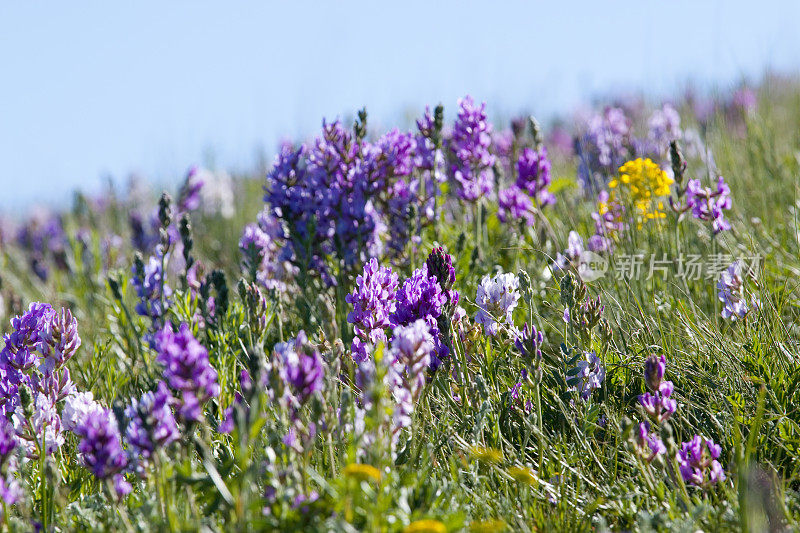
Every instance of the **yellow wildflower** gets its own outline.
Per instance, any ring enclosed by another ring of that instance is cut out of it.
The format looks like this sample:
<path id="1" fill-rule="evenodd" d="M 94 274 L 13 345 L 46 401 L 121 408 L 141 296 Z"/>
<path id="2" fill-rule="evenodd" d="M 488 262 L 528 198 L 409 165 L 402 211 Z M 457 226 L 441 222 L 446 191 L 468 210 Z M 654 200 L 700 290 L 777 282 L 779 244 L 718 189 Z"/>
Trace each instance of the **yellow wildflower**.
<path id="1" fill-rule="evenodd" d="M 483 463 L 500 463 L 503 459 L 501 451 L 495 448 L 478 446 L 474 446 L 470 448 L 470 455 L 476 460 Z"/>
<path id="2" fill-rule="evenodd" d="M 470 525 L 469 531 L 473 533 L 496 533 L 500 532 L 505 531 L 507 526 L 506 523 L 500 520 L 486 520 L 488 521 L 474 522 Z"/>
<path id="3" fill-rule="evenodd" d="M 670 191 L 670 185 L 675 182 L 655 163 L 649 159 L 638 158 L 622 165 L 619 170 L 619 178 L 609 182 L 609 188 L 618 190 L 620 195 L 627 197 L 645 219 L 665 218 L 663 202 L 655 199 L 669 195 Z M 600 206 L 600 215 L 609 209 L 608 204 Z"/>
<path id="4" fill-rule="evenodd" d="M 370 465 L 365 464 L 351 463 L 346 466 L 342 471 L 345 476 L 351 478 L 361 481 L 367 481 L 372 480 L 378 482 L 381 478 L 381 472 L 376 468 Z"/>
<path id="5" fill-rule="evenodd" d="M 412 522 L 403 529 L 404 533 L 447 533 L 447 528 L 441 521 L 430 519 L 423 519 Z"/>
<path id="6" fill-rule="evenodd" d="M 538 482 L 534 471 L 527 467 L 513 466 L 508 469 L 508 473 L 518 482 L 527 484 L 531 486 L 535 486 Z"/>

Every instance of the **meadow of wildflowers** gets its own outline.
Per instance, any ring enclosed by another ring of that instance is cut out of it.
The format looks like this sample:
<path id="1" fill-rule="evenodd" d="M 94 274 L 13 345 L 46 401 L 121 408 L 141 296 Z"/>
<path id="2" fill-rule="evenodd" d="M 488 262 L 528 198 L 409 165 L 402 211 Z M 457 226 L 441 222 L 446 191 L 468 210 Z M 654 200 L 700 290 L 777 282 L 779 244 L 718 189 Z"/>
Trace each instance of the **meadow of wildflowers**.
<path id="1" fill-rule="evenodd" d="M 756 88 L 745 87 L 702 100 L 695 94 L 665 103 L 620 100 L 549 128 L 528 117 L 493 123 L 486 103 L 468 97 L 424 110 L 409 130 L 373 131 L 363 109 L 354 122 L 325 120 L 318 136 L 305 142 L 285 143 L 264 175 L 238 176 L 192 167 L 178 189 L 157 194 L 133 182 L 92 197 L 77 193 L 71 209 L 38 212 L 0 223 L 0 412 L 0 522 L 9 530 L 395 531 L 400 532 L 642 530 L 790 530 L 800 527 L 800 294 L 796 281 L 800 271 L 800 82 L 771 76 Z"/>

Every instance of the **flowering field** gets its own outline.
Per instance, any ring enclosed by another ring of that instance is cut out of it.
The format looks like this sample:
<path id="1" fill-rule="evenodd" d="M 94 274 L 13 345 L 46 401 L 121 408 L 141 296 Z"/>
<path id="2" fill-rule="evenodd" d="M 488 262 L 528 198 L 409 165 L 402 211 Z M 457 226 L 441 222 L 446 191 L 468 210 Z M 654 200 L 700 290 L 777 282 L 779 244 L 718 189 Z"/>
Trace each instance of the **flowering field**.
<path id="1" fill-rule="evenodd" d="M 800 173 L 800 84 L 771 77 L 758 89 L 743 88 L 711 98 L 689 95 L 666 104 L 623 100 L 545 127 L 530 118 L 491 122 L 483 103 L 466 98 L 430 109 L 408 130 L 375 131 L 363 110 L 354 121 L 328 121 L 314 140 L 281 146 L 272 166 L 250 177 L 192 168 L 179 189 L 159 195 L 134 182 L 93 197 L 77 194 L 70 210 L 38 212 L 0 225 L 3 342 L 0 363 L 0 492 L 3 522 L 9 529 L 398 531 L 773 530 L 797 528 L 800 515 L 800 376 L 798 334 L 798 177 Z"/>

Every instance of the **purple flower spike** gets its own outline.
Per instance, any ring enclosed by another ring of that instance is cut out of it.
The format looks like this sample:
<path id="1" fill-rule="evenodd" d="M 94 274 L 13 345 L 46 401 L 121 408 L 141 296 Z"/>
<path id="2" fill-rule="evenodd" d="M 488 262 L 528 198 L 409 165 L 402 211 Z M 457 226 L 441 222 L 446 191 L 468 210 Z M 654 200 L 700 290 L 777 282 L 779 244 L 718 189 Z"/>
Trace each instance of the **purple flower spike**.
<path id="1" fill-rule="evenodd" d="M 676 456 L 681 474 L 685 482 L 703 488 L 707 488 L 712 485 L 725 480 L 726 476 L 724 470 L 718 460 L 722 448 L 710 439 L 704 439 L 697 434 L 689 441 L 682 443 L 682 447 Z"/>
<path id="2" fill-rule="evenodd" d="M 164 378 L 172 389 L 181 392 L 179 414 L 184 420 L 195 421 L 200 419 L 203 404 L 211 398 L 219 395 L 220 388 L 217 382 L 217 373 L 209 362 L 207 350 L 195 339 L 190 330 L 188 324 L 183 323 L 177 333 L 173 332 L 168 325 L 157 334 L 155 340 L 158 353 L 157 361 L 164 366 Z"/>
<path id="3" fill-rule="evenodd" d="M 125 439 L 129 447 L 130 455 L 138 460 L 147 460 L 157 448 L 165 447 L 177 440 L 180 436 L 172 410 L 172 405 L 176 403 L 165 382 L 160 381 L 155 392 L 147 392 L 138 400 L 134 399 L 125 410 L 125 414 L 129 421 L 125 434 Z"/>
<path id="4" fill-rule="evenodd" d="M 498 204 L 499 208 L 498 215 L 499 220 L 504 223 L 513 223 L 521 220 L 525 225 L 530 227 L 535 224 L 534 205 L 530 197 L 522 190 L 518 186 L 513 186 L 503 190 L 498 193 Z"/>
<path id="5" fill-rule="evenodd" d="M 82 343 L 77 330 L 77 321 L 73 316 L 70 310 L 62 308 L 60 313 L 54 312 L 49 315 L 48 320 L 45 320 L 39 333 L 41 351 L 45 358 L 40 369 L 47 374 L 59 369 L 74 355 Z"/>
<path id="6" fill-rule="evenodd" d="M 723 177 L 719 176 L 716 188 L 713 192 L 709 187 L 703 187 L 698 179 L 689 180 L 686 191 L 687 203 L 687 209 L 691 209 L 693 217 L 705 221 L 711 221 L 714 234 L 731 229 L 730 223 L 725 218 L 724 211 L 731 209 L 732 201 L 730 197 L 730 190 Z"/>
<path id="7" fill-rule="evenodd" d="M 89 412 L 80 425 L 76 428 L 76 432 L 82 439 L 79 445 L 79 450 L 88 469 L 99 479 L 105 479 L 120 473 L 127 465 L 127 458 L 121 444 L 119 431 L 111 411 L 107 410 Z"/>
<path id="8" fill-rule="evenodd" d="M 392 393 L 397 403 L 394 414 L 392 434 L 395 443 L 399 431 L 404 427 L 408 427 L 411 423 L 411 416 L 416 402 L 425 384 L 425 374 L 431 363 L 431 358 L 435 349 L 429 326 L 425 320 L 419 319 L 409 325 L 395 328 L 390 354 L 391 360 L 385 379 L 388 388 Z"/>
<path id="9" fill-rule="evenodd" d="M 490 153 L 492 126 L 488 123 L 484 103 L 477 107 L 470 95 L 458 101 L 459 111 L 453 132 L 450 146 L 456 161 L 451 168 L 453 177 L 458 187 L 458 193 L 461 199 L 473 203 L 483 196 L 491 194 L 493 187 L 493 174 L 492 167 L 495 162 L 495 156 Z"/>
<path id="10" fill-rule="evenodd" d="M 367 344 L 373 345 L 380 341 L 386 342 L 385 329 L 391 326 L 390 316 L 394 313 L 396 304 L 395 295 L 398 285 L 397 275 L 388 267 L 380 268 L 377 260 L 373 258 L 365 265 L 363 274 L 356 277 L 356 286 L 352 292 L 346 296 L 346 302 L 351 304 L 355 308 L 348 314 L 347 321 L 355 325 L 354 330 L 356 336 L 351 347 L 354 359 L 358 362 L 363 362 L 368 356 L 366 349 Z"/>
<path id="11" fill-rule="evenodd" d="M 659 357 L 652 353 L 645 362 L 645 368 L 644 373 L 645 377 L 645 381 L 649 389 L 654 392 L 659 390 L 666 370 L 666 358 L 663 354 Z"/>
<path id="12" fill-rule="evenodd" d="M 550 185 L 551 179 L 551 165 L 547 155 L 547 149 L 542 145 L 537 151 L 530 148 L 525 148 L 519 157 L 517 164 L 517 170 L 518 176 L 516 182 L 517 187 L 525 192 L 532 198 L 533 198 L 538 206 L 550 205 L 555 203 L 555 196 L 546 189 Z"/>
<path id="13" fill-rule="evenodd" d="M 277 358 L 280 363 L 281 375 L 287 386 L 286 395 L 292 402 L 296 409 L 306 403 L 314 393 L 322 389 L 325 372 L 322 358 L 319 352 L 309 344 L 305 332 L 299 331 L 294 341 L 276 344 L 274 350 Z"/>
<path id="14" fill-rule="evenodd" d="M 658 455 L 662 455 L 666 453 L 666 447 L 660 437 L 656 434 L 651 432 L 649 422 L 643 422 L 639 424 L 637 437 L 635 445 L 637 453 L 648 463 L 653 461 Z"/>
<path id="15" fill-rule="evenodd" d="M 649 416 L 657 423 L 662 423 L 669 419 L 677 410 L 677 402 L 670 397 L 674 389 L 672 381 L 664 381 L 660 383 L 659 390 L 653 393 L 646 393 L 639 396 L 639 402 Z"/>
<path id="16" fill-rule="evenodd" d="M 443 306 L 447 303 L 447 297 L 442 291 L 440 286 L 435 277 L 429 275 L 427 265 L 423 265 L 421 269 L 415 270 L 411 277 L 405 280 L 402 286 L 396 291 L 396 311 L 389 317 L 394 325 L 407 325 L 421 318 L 431 317 L 435 319 L 441 314 Z"/>

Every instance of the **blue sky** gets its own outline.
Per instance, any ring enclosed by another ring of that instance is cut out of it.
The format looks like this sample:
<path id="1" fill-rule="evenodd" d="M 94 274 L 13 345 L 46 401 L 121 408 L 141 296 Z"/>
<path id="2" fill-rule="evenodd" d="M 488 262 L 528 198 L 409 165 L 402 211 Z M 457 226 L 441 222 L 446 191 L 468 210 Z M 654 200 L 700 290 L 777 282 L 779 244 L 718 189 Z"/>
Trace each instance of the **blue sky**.
<path id="1" fill-rule="evenodd" d="M 159 1 L 117 2 L 4 2 L 0 8 L 0 168 L 0 210 L 14 211 L 35 202 L 63 202 L 75 187 L 95 191 L 106 174 L 120 181 L 135 171 L 158 183 L 175 183 L 191 163 L 211 163 L 232 170 L 253 168 L 258 154 L 271 154 L 278 139 L 304 137 L 317 131 L 323 117 L 345 117 L 366 104 L 373 127 L 405 124 L 406 113 L 441 101 L 451 112 L 458 97 L 468 93 L 489 103 L 490 113 L 497 117 L 524 110 L 545 117 L 569 111 L 599 93 L 640 91 L 665 96 L 691 82 L 700 87 L 723 86 L 745 79 L 757 79 L 766 67 L 795 73 L 800 65 L 800 2 L 727 0 L 709 1 L 608 0 L 604 1 L 520 2 L 421 1 L 261 2 Z"/>

